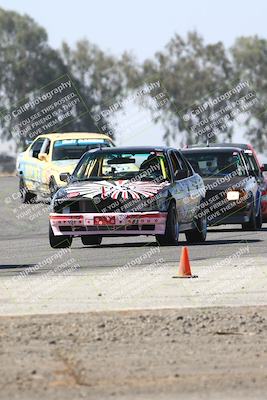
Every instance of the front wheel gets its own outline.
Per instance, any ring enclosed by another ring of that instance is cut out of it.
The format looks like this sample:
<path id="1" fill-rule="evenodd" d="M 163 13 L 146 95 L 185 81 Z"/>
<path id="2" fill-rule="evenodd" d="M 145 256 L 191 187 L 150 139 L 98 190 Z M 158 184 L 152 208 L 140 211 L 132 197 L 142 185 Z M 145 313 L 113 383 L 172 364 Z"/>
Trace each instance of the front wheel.
<path id="1" fill-rule="evenodd" d="M 87 236 L 81 236 L 81 240 L 84 246 L 85 245 L 100 245 L 102 241 L 102 237 L 98 235 L 94 235 L 90 236 L 89 235 Z"/>
<path id="2" fill-rule="evenodd" d="M 179 226 L 178 222 L 176 206 L 174 202 L 172 202 L 169 208 L 168 214 L 167 217 L 166 226 L 164 235 L 156 235 L 156 239 L 160 246 L 174 246 L 178 244 L 179 234 Z"/>
<path id="3" fill-rule="evenodd" d="M 195 228 L 191 230 L 185 232 L 186 239 L 188 243 L 200 243 L 205 241 L 206 240 L 207 232 L 207 221 L 205 217 L 202 217 L 204 218 L 200 218 L 196 223 L 195 221 Z"/>
<path id="4" fill-rule="evenodd" d="M 29 191 L 23 179 L 24 178 L 20 178 L 19 188 L 21 201 L 23 203 L 32 203 L 36 198 L 36 194 L 33 193 Z"/>
<path id="5" fill-rule="evenodd" d="M 49 189 L 51 200 L 56 192 L 57 192 L 58 188 L 58 187 L 54 178 L 55 177 L 51 177 L 49 184 Z"/>
<path id="6" fill-rule="evenodd" d="M 261 206 L 260 204 L 258 216 L 256 218 L 256 225 L 258 230 L 260 230 L 262 227 L 262 211 Z"/>
<path id="7" fill-rule="evenodd" d="M 258 229 L 257 226 L 257 220 L 255 208 L 253 207 L 251 211 L 250 219 L 249 222 L 245 223 L 242 224 L 242 229 L 245 231 L 256 231 Z"/>
<path id="8" fill-rule="evenodd" d="M 49 224 L 49 238 L 50 246 L 53 248 L 67 248 L 71 247 L 72 241 L 72 237 L 67 235 L 55 236 L 52 229 L 51 224 Z"/>

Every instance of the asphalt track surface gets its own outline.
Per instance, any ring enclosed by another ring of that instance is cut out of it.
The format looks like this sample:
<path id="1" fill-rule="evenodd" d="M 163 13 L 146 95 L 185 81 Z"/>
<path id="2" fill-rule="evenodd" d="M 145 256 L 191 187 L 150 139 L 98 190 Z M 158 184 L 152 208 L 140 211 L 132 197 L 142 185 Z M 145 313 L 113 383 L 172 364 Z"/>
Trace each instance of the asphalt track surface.
<path id="1" fill-rule="evenodd" d="M 33 400 L 37 398 L 46 400 L 73 399 L 167 400 L 180 399 L 195 400 L 266 399 L 267 357 L 266 331 L 267 323 L 266 225 L 261 232 L 244 232 L 238 227 L 211 228 L 206 244 L 189 246 L 192 271 L 199 276 L 194 279 L 174 279 L 185 235 L 180 236 L 180 246 L 159 248 L 152 237 L 116 238 L 104 239 L 101 247 L 84 247 L 78 238 L 74 240 L 71 250 L 64 253 L 50 248 L 48 240 L 48 205 L 41 202 L 31 205 L 20 205 L 17 177 L 1 177 L 0 182 L 0 213 L 1 219 L 0 242 L 0 360 L 2 367 L 0 377 L 1 398 Z"/>
<path id="2" fill-rule="evenodd" d="M 192 272 L 199 275 L 198 279 L 178 280 L 171 278 L 176 275 L 182 245 L 186 245 L 184 234 L 180 234 L 180 247 L 157 247 L 153 237 L 113 238 L 104 238 L 101 247 L 84 247 L 79 238 L 74 239 L 71 252 L 60 256 L 59 251 L 50 248 L 48 240 L 48 205 L 41 202 L 33 205 L 21 205 L 18 196 L 18 179 L 14 177 L 1 177 L 0 182 L 1 192 L 0 209 L 1 220 L 0 241 L 0 315 L 14 315 L 108 310 L 188 307 L 232 305 L 267 305 L 266 251 L 267 235 L 267 225 L 259 232 L 243 232 L 239 226 L 213 228 L 209 230 L 207 242 L 201 245 L 189 245 Z M 31 269 L 37 265 L 36 270 Z"/>

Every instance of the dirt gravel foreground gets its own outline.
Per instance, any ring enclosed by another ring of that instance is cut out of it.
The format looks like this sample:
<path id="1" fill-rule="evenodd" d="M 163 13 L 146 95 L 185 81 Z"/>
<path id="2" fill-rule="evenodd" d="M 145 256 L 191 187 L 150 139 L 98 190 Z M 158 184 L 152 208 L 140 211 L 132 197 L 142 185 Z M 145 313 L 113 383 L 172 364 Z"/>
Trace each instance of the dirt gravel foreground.
<path id="1" fill-rule="evenodd" d="M 130 311 L 15 317 L 0 317 L 0 357 L 1 363 L 0 386 L 0 399 L 7 399 L 102 399 L 245 399 L 265 399 L 267 387 L 267 307 L 238 307 L 232 308 L 182 309 L 178 310 Z"/>

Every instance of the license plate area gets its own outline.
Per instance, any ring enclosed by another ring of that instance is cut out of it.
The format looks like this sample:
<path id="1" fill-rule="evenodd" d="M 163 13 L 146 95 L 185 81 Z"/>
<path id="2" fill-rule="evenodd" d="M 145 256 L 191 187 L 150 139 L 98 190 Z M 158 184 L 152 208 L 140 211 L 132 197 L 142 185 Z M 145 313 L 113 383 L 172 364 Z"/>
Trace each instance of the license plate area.
<path id="1" fill-rule="evenodd" d="M 94 219 L 94 225 L 99 226 L 111 226 L 116 224 L 116 221 L 115 216 L 95 216 Z"/>

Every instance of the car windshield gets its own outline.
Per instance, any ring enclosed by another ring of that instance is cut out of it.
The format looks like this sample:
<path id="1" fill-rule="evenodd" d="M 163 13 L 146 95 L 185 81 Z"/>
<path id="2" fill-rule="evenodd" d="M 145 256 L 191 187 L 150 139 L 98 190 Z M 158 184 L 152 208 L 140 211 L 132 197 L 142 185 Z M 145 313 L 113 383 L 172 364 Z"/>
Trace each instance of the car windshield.
<path id="1" fill-rule="evenodd" d="M 100 140 L 94 139 L 96 140 L 90 139 L 67 139 L 63 140 L 59 140 L 55 141 L 52 154 L 52 161 L 56 161 L 74 159 L 80 159 L 85 152 L 90 150 L 101 146 L 106 147 L 111 147 L 111 142 L 107 140 L 99 139 Z"/>
<path id="2" fill-rule="evenodd" d="M 162 152 L 115 152 L 103 152 L 94 153 L 88 154 L 80 161 L 75 170 L 73 176 L 74 180 L 109 180 L 130 179 L 134 178 L 136 180 L 155 180 L 158 182 L 163 181 L 168 179 L 168 169 L 165 156 Z"/>
<path id="3" fill-rule="evenodd" d="M 232 151 L 230 152 L 214 152 L 216 151 L 206 152 L 195 151 L 191 153 L 184 152 L 186 157 L 191 164 L 194 170 L 199 174 L 204 177 L 223 176 L 231 174 L 233 176 L 246 176 L 247 174 L 245 167 L 239 152 Z"/>

